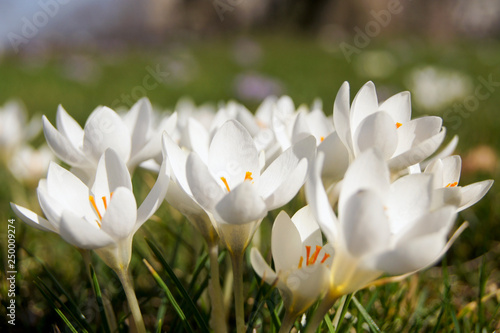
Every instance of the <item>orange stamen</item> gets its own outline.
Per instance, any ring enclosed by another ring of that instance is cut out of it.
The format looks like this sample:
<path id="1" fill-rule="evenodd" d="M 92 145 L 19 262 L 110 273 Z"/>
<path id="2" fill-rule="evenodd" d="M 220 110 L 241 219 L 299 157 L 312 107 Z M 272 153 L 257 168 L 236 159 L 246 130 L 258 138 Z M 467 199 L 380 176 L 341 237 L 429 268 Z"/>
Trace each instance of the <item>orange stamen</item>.
<path id="1" fill-rule="evenodd" d="M 458 185 L 458 182 L 452 182 L 454 183 L 450 183 L 445 186 L 446 187 L 454 187 Z"/>
<path id="2" fill-rule="evenodd" d="M 397 129 L 401 127 L 402 125 L 402 123 L 396 122 L 396 127 Z"/>
<path id="3" fill-rule="evenodd" d="M 321 263 L 324 263 L 327 259 L 328 258 L 331 256 L 327 253 L 325 253 L 323 259 L 322 258 Z"/>
<path id="4" fill-rule="evenodd" d="M 225 177 L 220 177 L 220 178 L 226 187 L 227 191 L 229 192 L 231 191 L 229 186 Z"/>
<path id="5" fill-rule="evenodd" d="M 299 269 L 302 268 L 303 260 L 304 259 L 302 255 L 300 258 L 300 259 L 298 267 Z"/>
<path id="6" fill-rule="evenodd" d="M 320 251 L 321 251 L 322 247 L 318 245 L 316 245 L 316 247 L 315 251 L 308 262 L 307 265 L 314 264 L 316 261 Z"/>
<path id="7" fill-rule="evenodd" d="M 310 256 L 311 246 L 306 246 L 306 254 L 307 256 L 306 261 L 306 265 L 309 265 Z"/>
<path id="8" fill-rule="evenodd" d="M 245 175 L 244 181 L 248 180 L 252 180 L 254 179 L 250 176 L 252 176 L 252 172 L 247 171 Z"/>
<path id="9" fill-rule="evenodd" d="M 94 197 L 95 196 L 89 196 L 89 199 L 91 203 L 99 218 L 99 220 L 102 220 L 102 217 L 96 205 L 96 203 Z M 100 227 L 100 224 L 99 225 Z"/>
<path id="10" fill-rule="evenodd" d="M 320 138 L 321 143 L 322 142 L 323 142 L 325 138 L 322 136 Z"/>
<path id="11" fill-rule="evenodd" d="M 107 209 L 107 200 L 105 196 L 103 196 L 102 199 L 104 206 L 105 209 Z"/>

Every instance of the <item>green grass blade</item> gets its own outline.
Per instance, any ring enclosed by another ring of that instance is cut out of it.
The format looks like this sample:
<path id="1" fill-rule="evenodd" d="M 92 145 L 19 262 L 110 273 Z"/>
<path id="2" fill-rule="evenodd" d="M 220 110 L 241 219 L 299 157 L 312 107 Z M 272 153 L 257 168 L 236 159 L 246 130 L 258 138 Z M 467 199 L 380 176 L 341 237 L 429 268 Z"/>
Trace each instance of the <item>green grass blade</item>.
<path id="1" fill-rule="evenodd" d="M 353 296 L 353 292 L 352 294 L 345 295 L 341 303 L 341 310 L 340 308 L 336 311 L 340 310 L 339 315 L 339 317 L 335 316 L 335 332 L 339 332 L 341 326 L 347 312 L 348 308 L 349 305 Z"/>
<path id="2" fill-rule="evenodd" d="M 333 333 L 337 332 L 332 324 L 331 319 L 328 314 L 325 314 L 324 320 L 327 326 L 328 330 L 328 332 Z"/>
<path id="3" fill-rule="evenodd" d="M 163 256 L 161 252 L 157 246 L 148 239 L 146 238 L 145 240 L 157 258 L 160 262 L 170 278 L 183 298 L 183 299 L 187 301 L 187 304 L 192 312 L 198 324 L 200 329 L 204 332 L 208 332 L 210 331 L 205 320 L 194 303 L 192 299 L 184 287 L 175 274 L 172 269 Z"/>
<path id="4" fill-rule="evenodd" d="M 92 280 L 93 287 L 99 311 L 103 325 L 103 328 L 105 332 L 110 333 L 110 328 L 106 314 L 104 308 L 104 304 L 102 299 L 102 295 L 98 280 L 94 270 L 92 266 L 89 267 Z"/>
<path id="5" fill-rule="evenodd" d="M 479 273 L 479 287 L 477 311 L 478 321 L 479 329 L 476 331 L 481 331 L 484 327 L 485 318 L 484 313 L 483 305 L 482 303 L 483 297 L 485 294 L 485 289 L 487 281 L 487 275 L 485 271 L 486 265 L 485 257 L 483 255 Z"/>
<path id="6" fill-rule="evenodd" d="M 160 287 L 164 290 L 167 297 L 177 313 L 183 325 L 188 331 L 193 332 L 193 330 L 190 325 L 183 311 L 173 296 L 169 288 L 168 287 L 156 271 L 148 262 L 145 258 L 143 261 L 154 278 L 157 282 Z"/>
<path id="7" fill-rule="evenodd" d="M 34 281 L 35 286 L 37 287 L 44 297 L 50 304 L 50 305 L 53 309 L 59 316 L 64 322 L 69 329 L 74 333 L 78 333 L 78 332 L 61 310 L 57 307 L 56 302 L 61 303 L 59 299 L 54 295 L 41 280 L 38 281 L 40 282 Z"/>
<path id="8" fill-rule="evenodd" d="M 365 309 L 357 299 L 355 296 L 352 296 L 352 300 L 360 312 L 364 319 L 367 323 L 372 331 L 375 332 L 381 332 L 381 331 L 374 321 Z"/>

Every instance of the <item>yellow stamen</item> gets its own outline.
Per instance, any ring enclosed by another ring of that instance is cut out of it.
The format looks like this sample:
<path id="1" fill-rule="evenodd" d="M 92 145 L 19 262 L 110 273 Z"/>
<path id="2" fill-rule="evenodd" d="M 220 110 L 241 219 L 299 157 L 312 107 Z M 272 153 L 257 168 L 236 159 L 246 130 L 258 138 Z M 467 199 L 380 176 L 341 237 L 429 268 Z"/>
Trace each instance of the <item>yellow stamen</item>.
<path id="1" fill-rule="evenodd" d="M 229 192 L 231 191 L 229 186 L 225 177 L 220 177 L 220 178 L 226 187 L 227 191 Z"/>
<path id="2" fill-rule="evenodd" d="M 319 254 L 319 253 L 322 248 L 321 246 L 317 245 L 315 251 L 311 257 L 308 261 L 307 265 L 311 265 L 315 263 Z"/>
<path id="3" fill-rule="evenodd" d="M 252 172 L 247 171 L 245 175 L 244 181 L 248 180 L 252 180 L 254 179 L 250 176 L 252 176 Z"/>
<path id="4" fill-rule="evenodd" d="M 450 183 L 445 186 L 446 187 L 454 187 L 458 185 L 458 182 L 452 182 L 454 183 Z"/>
<path id="5" fill-rule="evenodd" d="M 102 217 L 96 205 L 95 198 L 94 200 L 94 196 L 89 196 L 89 199 L 93 207 L 99 218 L 99 220 L 102 220 Z"/>
<path id="6" fill-rule="evenodd" d="M 320 138 L 321 143 L 322 142 L 323 142 L 325 138 L 322 136 Z"/>
<path id="7" fill-rule="evenodd" d="M 402 123 L 396 122 L 396 127 L 397 129 L 401 127 L 402 125 Z"/>
<path id="8" fill-rule="evenodd" d="M 324 263 L 327 259 L 328 258 L 331 256 L 327 253 L 325 253 L 323 259 L 322 258 L 321 263 Z"/>
<path id="9" fill-rule="evenodd" d="M 303 260 L 304 259 L 302 255 L 300 258 L 300 261 L 298 267 L 299 269 L 302 268 Z"/>

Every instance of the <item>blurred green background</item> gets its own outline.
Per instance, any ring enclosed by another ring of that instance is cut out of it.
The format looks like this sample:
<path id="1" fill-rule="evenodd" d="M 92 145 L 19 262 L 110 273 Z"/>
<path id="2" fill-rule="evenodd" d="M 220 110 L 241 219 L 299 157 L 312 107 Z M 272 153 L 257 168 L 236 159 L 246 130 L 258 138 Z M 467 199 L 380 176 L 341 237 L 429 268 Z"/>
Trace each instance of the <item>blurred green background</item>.
<path id="1" fill-rule="evenodd" d="M 13 48 L 12 33 L 23 38 L 23 16 L 31 23 L 42 7 L 35 7 L 10 18 L 14 25 L 6 30 L 0 61 L 0 105 L 13 98 L 22 101 L 30 115 L 39 117 L 44 113 L 53 124 L 59 103 L 82 125 L 95 106 L 104 105 L 119 109 L 129 108 L 139 97 L 147 96 L 158 110 L 173 111 L 180 98 L 189 97 L 197 104 L 236 100 L 254 111 L 266 95 L 290 95 L 296 104 L 310 104 L 317 98 L 321 99 L 325 113 L 331 114 L 336 93 L 343 81 L 351 82 L 351 100 L 358 89 L 369 79 L 375 82 L 380 101 L 406 89 L 412 93 L 413 118 L 428 115 L 441 116 L 447 129 L 447 142 L 456 134 L 460 139 L 456 152 L 463 158 L 461 186 L 485 179 L 497 179 L 499 173 L 500 129 L 500 8 L 495 1 L 480 1 L 467 5 L 457 1 L 436 4 L 432 2 L 354 1 L 349 4 L 338 1 L 285 1 L 258 2 L 252 7 L 248 2 L 220 7 L 220 2 L 179 1 L 171 8 L 156 1 L 147 1 L 148 5 L 120 5 L 119 17 L 113 16 L 112 24 L 89 29 L 97 24 L 88 17 L 112 15 L 105 9 L 117 4 L 106 1 L 84 11 L 80 8 L 71 11 L 58 1 L 58 11 L 45 27 L 39 27 L 40 33 Z M 500 268 L 500 221 L 499 188 L 496 182 L 485 198 L 473 207 L 461 213 L 457 225 L 466 220 L 471 224 L 447 253 L 447 262 L 453 275 L 451 296 L 458 312 L 476 300 L 482 285 L 497 300 L 487 304 L 486 317 L 498 315 Z M 76 298 L 84 305 L 87 294 L 79 291 L 78 282 L 84 273 L 78 253 L 58 237 L 27 228 L 17 223 L 17 244 L 34 254 L 50 267 L 65 288 L 74 290 Z M 165 253 L 172 253 L 173 266 L 185 268 L 177 272 L 183 277 L 196 259 L 193 250 L 200 251 L 198 238 L 178 235 L 192 232 L 183 219 L 165 205 L 158 214 L 160 218 L 147 224 L 136 245 L 146 253 L 142 237 L 151 233 L 164 247 Z M 20 316 L 27 326 L 48 327 L 57 320 L 33 285 L 36 276 L 45 274 L 40 263 L 24 250 L 18 249 Z M 6 220 L 14 216 L 8 204 L 13 201 L 36 210 L 35 188 L 18 182 L 3 167 L 1 176 L 0 229 L 2 261 L 5 268 Z M 425 291 L 440 290 L 442 271 L 437 268 L 421 274 L 428 279 L 420 285 Z M 150 277 L 139 275 L 138 285 L 139 293 L 153 283 Z M 150 182 L 153 176 L 141 171 L 136 177 L 136 183 Z M 479 275 L 482 259 L 487 277 L 485 284 L 480 284 Z M 2 305 L 5 300 L 6 285 L 2 277 Z M 32 143 L 38 147 L 44 140 L 40 134 Z M 136 257 L 136 269 L 144 273 L 145 269 Z M 167 233 L 163 234 L 165 220 L 172 221 Z M 263 222 L 263 229 L 270 229 L 270 219 Z M 386 11 L 392 16 L 383 22 Z M 389 11 L 398 4 L 402 9 Z M 293 214 L 293 207 L 287 207 L 288 213 Z"/>

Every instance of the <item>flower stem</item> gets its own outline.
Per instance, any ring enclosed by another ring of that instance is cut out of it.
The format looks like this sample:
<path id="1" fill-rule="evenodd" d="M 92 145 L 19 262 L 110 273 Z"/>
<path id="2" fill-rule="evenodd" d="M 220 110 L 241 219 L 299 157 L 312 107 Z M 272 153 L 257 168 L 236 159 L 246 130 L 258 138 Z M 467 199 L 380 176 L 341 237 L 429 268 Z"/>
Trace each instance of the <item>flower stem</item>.
<path id="1" fill-rule="evenodd" d="M 234 295 L 235 307 L 236 323 L 237 333 L 245 333 L 244 303 L 243 288 L 243 253 L 232 253 L 231 251 L 231 256 L 233 272 L 234 282 Z"/>
<path id="2" fill-rule="evenodd" d="M 297 315 L 291 312 L 287 311 L 286 311 L 280 327 L 279 333 L 289 333 L 291 330 L 294 324 L 297 317 Z"/>
<path id="3" fill-rule="evenodd" d="M 139 306 L 137 298 L 134 290 L 131 276 L 127 268 L 122 270 L 117 270 L 116 272 L 123 286 L 132 315 L 135 325 L 137 333 L 146 333 L 146 331 L 142 315 Z"/>
<path id="4" fill-rule="evenodd" d="M 227 333 L 227 325 L 225 319 L 225 314 L 222 296 L 222 292 L 220 284 L 219 270 L 218 253 L 218 245 L 216 242 L 212 244 L 209 243 L 209 250 L 210 266 L 211 276 L 209 282 L 209 291 L 211 302 L 211 326 L 215 333 Z"/>
<path id="5" fill-rule="evenodd" d="M 311 320 L 307 325 L 305 332 L 306 333 L 312 333 L 316 332 L 317 329 L 323 320 L 328 311 L 329 311 L 334 304 L 337 299 L 337 297 L 333 297 L 327 294 L 323 300 L 320 303 Z"/>

